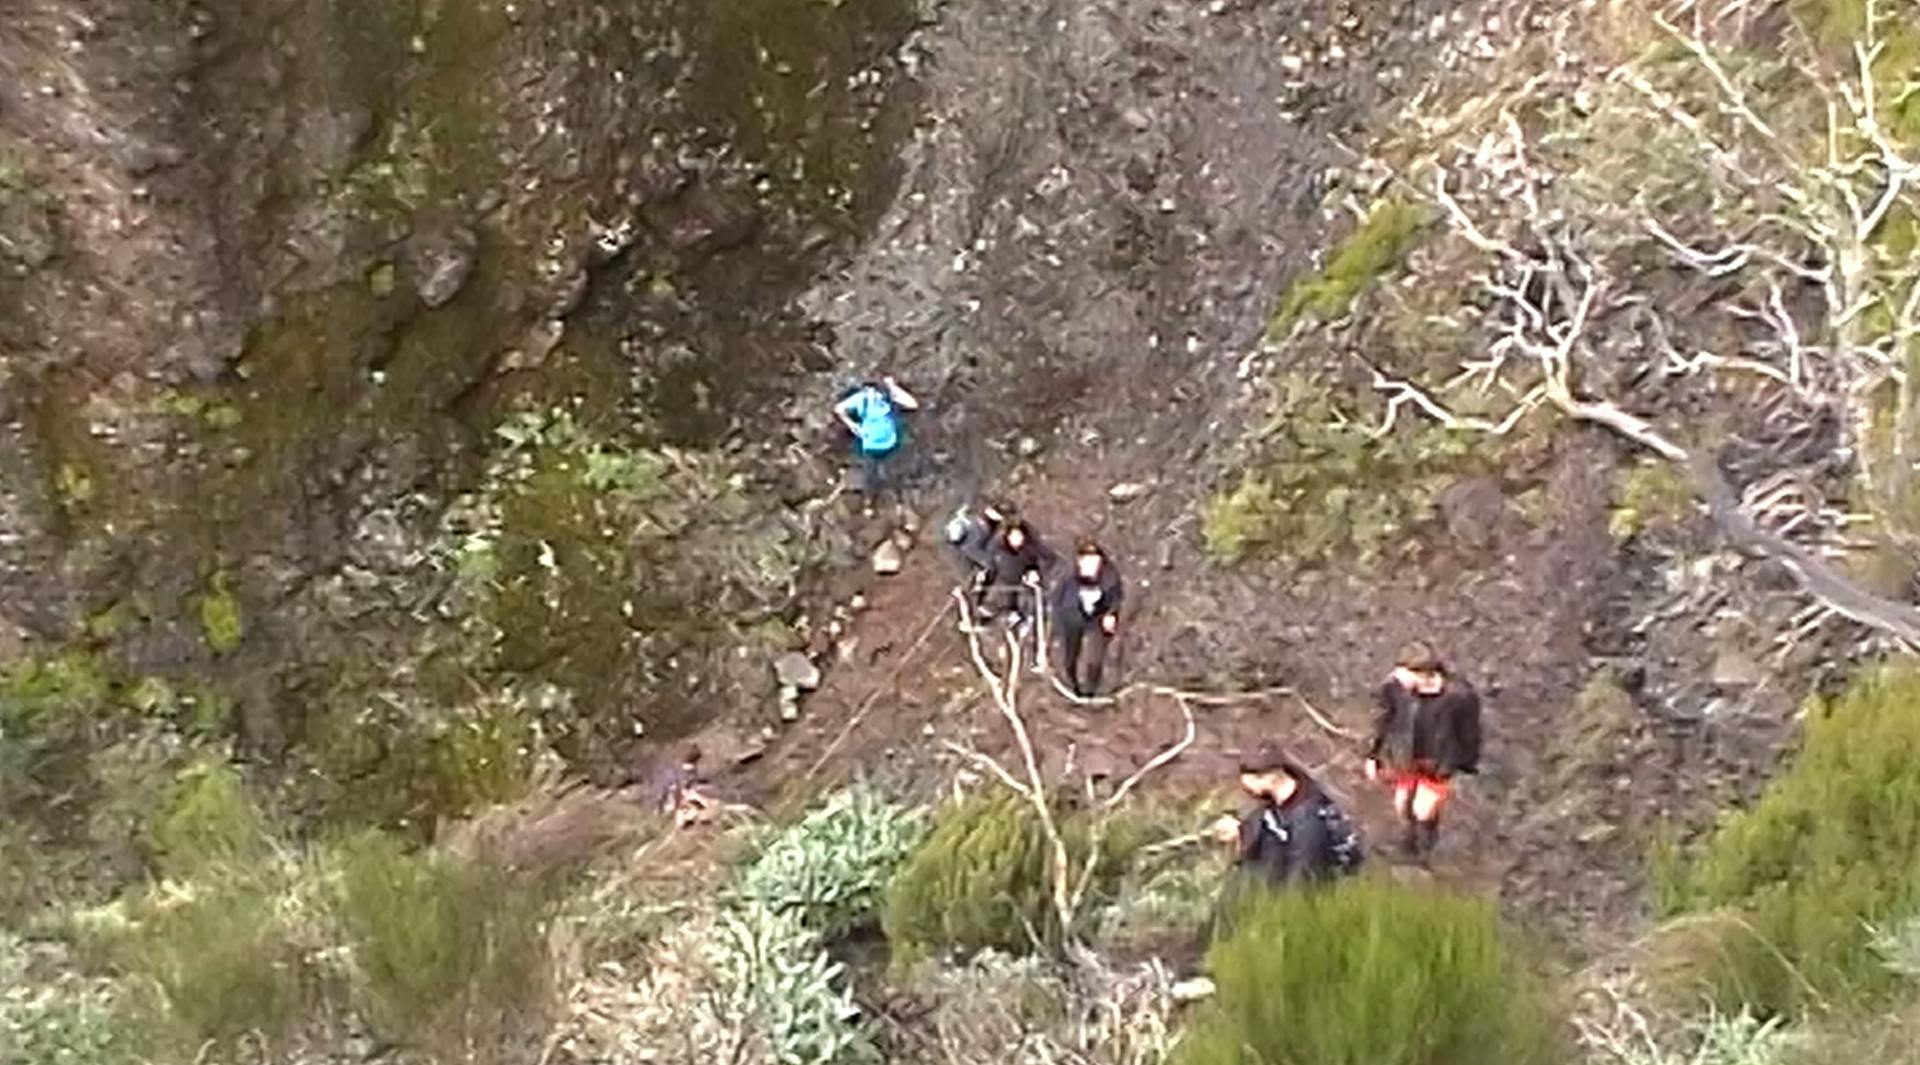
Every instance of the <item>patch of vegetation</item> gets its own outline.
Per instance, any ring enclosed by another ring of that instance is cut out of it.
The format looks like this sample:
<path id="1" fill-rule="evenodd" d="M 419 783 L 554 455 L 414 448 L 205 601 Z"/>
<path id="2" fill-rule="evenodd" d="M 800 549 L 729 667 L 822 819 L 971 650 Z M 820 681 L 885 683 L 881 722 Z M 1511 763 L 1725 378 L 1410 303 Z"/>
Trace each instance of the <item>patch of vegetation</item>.
<path id="1" fill-rule="evenodd" d="M 1276 340 L 1285 336 L 1304 316 L 1311 315 L 1325 322 L 1343 316 L 1366 285 L 1396 266 L 1417 245 L 1428 218 L 1424 207 L 1391 197 L 1378 202 L 1339 247 L 1320 274 L 1296 281 L 1289 289 L 1269 323 L 1268 337 Z"/>
<path id="2" fill-rule="evenodd" d="M 1262 456 L 1243 471 L 1234 487 L 1212 498 L 1203 513 L 1202 533 L 1209 554 L 1218 561 L 1232 563 L 1257 554 L 1271 554 L 1295 563 L 1311 563 L 1351 554 L 1367 565 L 1406 538 L 1433 515 L 1440 493 L 1458 477 L 1497 469 L 1501 455 L 1489 438 L 1429 423 L 1403 424 L 1379 438 L 1339 407 L 1337 385 L 1318 374 L 1295 373 L 1278 380 L 1274 419 L 1260 446 Z"/>
<path id="3" fill-rule="evenodd" d="M 887 890 L 883 927 L 897 964 L 905 966 L 942 951 L 969 953 L 991 948 L 1015 954 L 1057 947 L 1073 929 L 1062 929 L 1052 898 L 1052 854 L 1037 816 L 1025 800 L 1009 792 L 972 797 L 940 811 L 926 839 L 913 851 Z M 1102 840 L 1101 882 L 1093 886 L 1097 901 L 1104 899 L 1124 872 L 1126 861 L 1139 842 L 1127 832 L 1114 832 Z M 1085 818 L 1057 816 L 1073 870 L 1084 866 L 1093 834 Z"/>
<path id="4" fill-rule="evenodd" d="M 1920 717 L 1911 712 L 1920 695 L 1920 666 L 1901 662 L 1861 677 L 1832 705 L 1816 702 L 1807 710 L 1805 744 L 1787 771 L 1775 780 L 1757 805 L 1730 818 L 1716 831 L 1693 861 L 1669 870 L 1661 895 L 1690 913 L 1713 916 L 1692 921 L 1703 930 L 1688 971 L 1725 1011 L 1751 1007 L 1765 1017 L 1882 1001 L 1897 980 L 1875 948 L 1875 933 L 1920 912 Z"/>
<path id="5" fill-rule="evenodd" d="M 881 1060 L 845 983 L 842 965 L 829 957 L 819 932 L 807 926 L 799 909 L 774 909 L 755 903 L 722 913 L 709 959 L 728 999 L 719 1010 L 745 1028 L 763 1034 L 771 1060 L 798 1065 L 861 1065 Z"/>
<path id="6" fill-rule="evenodd" d="M 152 827 L 149 838 L 157 868 L 166 877 L 182 880 L 226 865 L 251 866 L 269 859 L 272 844 L 266 821 L 252 800 L 238 771 L 224 760 L 206 758 L 180 772 Z"/>
<path id="7" fill-rule="evenodd" d="M 219 654 L 229 653 L 238 647 L 244 635 L 245 625 L 241 604 L 231 585 L 230 579 L 225 571 L 217 571 L 210 577 L 206 591 L 198 599 L 197 609 L 204 639 L 208 647 Z"/>
<path id="8" fill-rule="evenodd" d="M 742 903 L 779 911 L 795 910 L 804 924 L 831 940 L 873 919 L 889 879 L 924 831 L 924 819 L 920 811 L 902 806 L 863 786 L 837 792 L 793 826 L 780 832 L 745 870 L 733 891 Z"/>
<path id="9" fill-rule="evenodd" d="M 32 731 L 51 719 L 72 719 L 90 716 L 107 706 L 115 686 L 104 659 L 98 653 L 85 650 L 71 650 L 54 657 L 25 659 L 15 663 L 0 675 L 0 735 Z"/>
<path id="10" fill-rule="evenodd" d="M 448 709 L 412 712 L 390 705 L 353 712 L 335 711 L 324 716 L 310 736 L 310 752 L 324 781 L 322 800 L 333 823 L 377 826 L 425 835 L 443 820 L 457 818 L 492 804 L 510 802 L 524 794 L 531 777 L 538 737 L 533 719 L 518 694 Z"/>
<path id="11" fill-rule="evenodd" d="M 53 949 L 36 950 L 11 933 L 0 929 L 0 1060 L 13 1065 L 101 1065 L 123 1059 L 124 1039 L 117 1026 L 111 987 L 65 975 L 53 976 L 44 970 L 61 967 L 62 957 L 46 957 Z"/>
<path id="12" fill-rule="evenodd" d="M 543 1008 L 551 993 L 552 966 L 544 930 L 555 905 L 550 892 L 541 884 L 450 855 L 410 850 L 394 837 L 372 831 L 341 844 L 334 857 L 338 878 L 336 912 L 351 952 L 357 997 L 368 1019 L 387 1037 L 439 1054 L 443 1060 L 478 1061 L 512 1060 L 521 1037 L 540 1028 Z"/>
<path id="13" fill-rule="evenodd" d="M 1174 1065 L 1258 1065 L 1280 1061 L 1323 1065 L 1557 1065 L 1570 1059 L 1541 988 L 1507 947 L 1492 903 L 1361 878 L 1324 891 L 1267 893 L 1241 912 L 1233 935 L 1212 947 L 1208 962 L 1218 993 L 1202 1007 L 1171 1059 Z"/>
<path id="14" fill-rule="evenodd" d="M 1616 542 L 1625 542 L 1645 531 L 1676 527 L 1689 518 L 1694 510 L 1696 495 L 1686 477 L 1674 463 L 1658 458 L 1640 458 L 1631 465 L 1615 473 L 1613 487 L 1613 505 L 1609 518 L 1609 530 Z"/>

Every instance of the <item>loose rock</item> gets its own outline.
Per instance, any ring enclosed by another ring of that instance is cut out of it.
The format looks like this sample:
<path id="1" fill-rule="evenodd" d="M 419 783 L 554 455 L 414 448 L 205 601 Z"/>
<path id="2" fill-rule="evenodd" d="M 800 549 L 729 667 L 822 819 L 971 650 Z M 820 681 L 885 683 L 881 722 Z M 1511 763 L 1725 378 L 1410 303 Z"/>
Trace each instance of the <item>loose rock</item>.
<path id="1" fill-rule="evenodd" d="M 1142 498 L 1152 491 L 1152 487 L 1148 484 L 1137 482 L 1124 482 L 1113 485 L 1109 490 L 1108 495 L 1113 502 L 1123 504 Z"/>
<path id="2" fill-rule="evenodd" d="M 450 302 L 466 284 L 471 274 L 478 246 L 477 234 L 464 226 L 455 226 L 441 232 L 424 235 L 409 244 L 408 253 L 412 269 L 417 278 L 416 291 L 420 299 L 430 308 L 438 308 Z"/>
<path id="3" fill-rule="evenodd" d="M 899 573 L 904 565 L 904 552 L 895 541 L 889 539 L 878 546 L 873 552 L 871 562 L 873 572 L 879 575 L 887 576 Z"/>
<path id="4" fill-rule="evenodd" d="M 777 681 L 783 689 L 790 688 L 811 692 L 819 687 L 822 677 L 820 668 L 805 654 L 796 651 L 784 654 L 775 660 L 773 667 Z"/>

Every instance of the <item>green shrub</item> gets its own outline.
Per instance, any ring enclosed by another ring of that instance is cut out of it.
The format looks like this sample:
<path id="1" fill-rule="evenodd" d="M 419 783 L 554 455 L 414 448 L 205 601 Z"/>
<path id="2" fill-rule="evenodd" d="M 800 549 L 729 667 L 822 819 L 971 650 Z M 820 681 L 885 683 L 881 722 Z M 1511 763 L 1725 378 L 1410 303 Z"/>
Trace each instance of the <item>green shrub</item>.
<path id="1" fill-rule="evenodd" d="M 513 1038 L 536 1033 L 553 974 L 544 927 L 552 905 L 544 890 L 500 871 L 449 855 L 410 851 L 391 836 L 372 831 L 341 844 L 335 854 L 338 879 L 335 911 L 351 953 L 356 991 L 366 1016 L 383 1034 L 456 1060 L 511 1058 Z"/>
<path id="2" fill-rule="evenodd" d="M 781 911 L 796 910 L 802 923 L 830 939 L 872 919 L 888 880 L 921 834 L 924 820 L 919 811 L 905 808 L 866 788 L 858 787 L 837 793 L 795 825 L 779 833 L 744 872 L 734 891 L 742 902 Z"/>
<path id="3" fill-rule="evenodd" d="M 998 789 L 993 795 L 971 797 L 940 812 L 927 838 L 910 855 L 888 889 L 882 925 L 897 963 L 909 964 L 942 949 L 971 952 L 991 947 L 1020 955 L 1039 946 L 1057 946 L 1072 929 L 1062 929 L 1052 901 L 1052 854 L 1037 816 L 1024 798 Z M 1124 861 L 1137 842 L 1128 831 L 1110 832 L 1104 841 L 1092 903 L 1100 903 L 1124 868 Z M 1085 818 L 1059 817 L 1068 850 L 1070 868 L 1077 873 L 1085 863 L 1093 832 Z"/>
<path id="4" fill-rule="evenodd" d="M 149 833 L 156 864 L 165 877 L 186 878 L 220 864 L 257 862 L 266 858 L 272 848 L 264 819 L 247 793 L 238 771 L 223 761 L 207 759 L 188 768 L 176 777 L 172 790 Z"/>
<path id="5" fill-rule="evenodd" d="M 1661 458 L 1643 458 L 1624 470 L 1615 472 L 1612 508 L 1609 518 L 1609 530 L 1615 540 L 1625 542 L 1646 529 L 1670 527 L 1684 521 L 1693 511 L 1696 498 L 1693 487 L 1674 463 Z"/>
<path id="6" fill-rule="evenodd" d="M 1281 339 L 1304 315 L 1311 314 L 1322 320 L 1334 320 L 1345 313 L 1365 286 L 1401 261 L 1417 243 L 1428 218 L 1422 207 L 1402 200 L 1388 199 L 1376 203 L 1355 230 L 1345 239 L 1320 274 L 1293 283 L 1270 322 L 1269 338 Z"/>
<path id="7" fill-rule="evenodd" d="M 775 909 L 752 903 L 722 913 L 709 957 L 725 1000 L 714 1005 L 721 1018 L 759 1035 L 767 1042 L 770 1059 L 785 1065 L 856 1065 L 880 1058 L 860 1018 L 860 1011 L 843 985 L 842 966 L 829 957 L 818 932 L 804 925 L 799 908 Z"/>
<path id="8" fill-rule="evenodd" d="M 1920 669 L 1910 663 L 1880 668 L 1859 678 L 1836 704 L 1810 706 L 1803 748 L 1755 806 L 1724 821 L 1694 861 L 1679 868 L 1664 893 L 1690 912 L 1730 911 L 1696 973 L 1725 1011 L 1751 1006 L 1766 1015 L 1802 1011 L 1822 1005 L 1854 1005 L 1878 1001 L 1897 980 L 1874 948 L 1876 929 L 1891 928 L 1920 910 L 1920 714 Z"/>
<path id="9" fill-rule="evenodd" d="M 1256 473 L 1244 473 L 1233 489 L 1215 495 L 1208 503 L 1202 516 L 1202 534 L 1207 553 L 1216 560 L 1227 562 L 1239 561 L 1253 549 L 1270 541 L 1279 523 L 1280 502 L 1273 484 Z"/>
<path id="10" fill-rule="evenodd" d="M 134 1022 L 145 1041 L 162 1050 L 161 1057 L 190 1058 L 204 1044 L 228 1046 L 245 1037 L 275 1043 L 292 1029 L 309 1001 L 307 993 L 315 977 L 282 918 L 278 888 L 271 878 L 233 875 L 159 889 L 128 908 L 129 925 L 112 933 L 108 949 L 132 978 Z"/>
<path id="11" fill-rule="evenodd" d="M 1363 878 L 1327 890 L 1268 893 L 1243 910 L 1233 935 L 1213 946 L 1208 959 L 1218 991 L 1195 1018 L 1172 1059 L 1177 1065 L 1559 1065 L 1569 1059 L 1542 993 L 1505 946 L 1492 904 Z"/>

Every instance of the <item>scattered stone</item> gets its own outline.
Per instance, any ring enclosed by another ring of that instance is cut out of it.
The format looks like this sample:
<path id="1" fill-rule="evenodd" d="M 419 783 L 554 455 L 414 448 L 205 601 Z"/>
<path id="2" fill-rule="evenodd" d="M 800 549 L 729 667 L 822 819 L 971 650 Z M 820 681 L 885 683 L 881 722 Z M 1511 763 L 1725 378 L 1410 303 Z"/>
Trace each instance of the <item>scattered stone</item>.
<path id="1" fill-rule="evenodd" d="M 478 237 L 470 228 L 457 225 L 441 231 L 422 235 L 410 242 L 407 251 L 411 268 L 416 277 L 416 293 L 429 308 L 438 308 L 450 302 L 464 287 L 471 275 L 478 246 Z"/>
<path id="2" fill-rule="evenodd" d="M 1109 497 L 1114 503 L 1123 504 L 1142 498 L 1152 491 L 1152 486 L 1139 482 L 1124 482 L 1113 485 L 1108 492 Z"/>
<path id="3" fill-rule="evenodd" d="M 1171 539 L 1162 539 L 1155 547 L 1155 565 L 1162 570 L 1170 570 L 1173 565 L 1173 544 Z"/>
<path id="4" fill-rule="evenodd" d="M 1606 842 L 1616 837 L 1620 831 L 1620 827 L 1616 824 L 1608 822 L 1602 822 L 1591 825 L 1576 835 L 1576 841 L 1583 846 L 1591 846 Z"/>
<path id="5" fill-rule="evenodd" d="M 911 551 L 915 544 L 915 540 L 912 532 L 902 529 L 893 533 L 890 540 L 903 554 Z"/>
<path id="6" fill-rule="evenodd" d="M 1016 442 L 1016 453 L 1023 458 L 1032 458 L 1039 454 L 1042 446 L 1037 439 L 1031 436 L 1023 436 Z"/>
<path id="7" fill-rule="evenodd" d="M 1171 996 L 1176 1002 L 1187 1003 L 1204 1000 L 1215 994 L 1216 988 L 1214 982 L 1203 975 L 1176 982 L 1170 989 Z"/>
<path id="8" fill-rule="evenodd" d="M 792 688 L 804 691 L 813 691 L 819 687 L 822 677 L 820 668 L 804 653 L 793 651 L 782 655 L 774 661 L 773 668 L 778 682 L 783 689 Z"/>
<path id="9" fill-rule="evenodd" d="M 894 540 L 890 539 L 881 543 L 873 552 L 871 558 L 872 569 L 875 574 L 886 576 L 898 574 L 904 566 L 904 552 Z"/>
<path id="10" fill-rule="evenodd" d="M 800 693 L 798 689 L 790 686 L 781 688 L 779 695 L 780 716 L 782 721 L 791 723 L 798 720 L 800 713 L 799 705 Z"/>
<path id="11" fill-rule="evenodd" d="M 851 612 L 856 613 L 863 611 L 869 604 L 867 598 L 862 593 L 856 593 L 848 600 L 847 607 Z"/>
<path id="12" fill-rule="evenodd" d="M 1122 119 L 1128 126 L 1137 131 L 1144 131 L 1150 128 L 1152 124 L 1151 118 L 1140 109 L 1129 107 L 1122 112 Z"/>
<path id="13" fill-rule="evenodd" d="M 1711 675 L 1712 683 L 1721 688 L 1742 688 L 1756 686 L 1765 679 L 1765 673 L 1761 665 L 1749 655 L 1734 649 L 1721 650 L 1714 662 Z"/>

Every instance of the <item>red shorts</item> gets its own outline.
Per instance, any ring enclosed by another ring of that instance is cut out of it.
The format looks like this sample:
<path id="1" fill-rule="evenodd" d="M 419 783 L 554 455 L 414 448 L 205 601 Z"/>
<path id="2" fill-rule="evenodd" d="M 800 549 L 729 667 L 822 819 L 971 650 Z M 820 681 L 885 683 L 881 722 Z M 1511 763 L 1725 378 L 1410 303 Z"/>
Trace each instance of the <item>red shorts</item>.
<path id="1" fill-rule="evenodd" d="M 1450 797 L 1451 785 L 1449 780 L 1419 770 L 1408 770 L 1393 774 L 1390 778 L 1393 791 L 1394 809 L 1403 817 L 1409 817 L 1418 822 L 1437 822 L 1442 809 Z"/>

